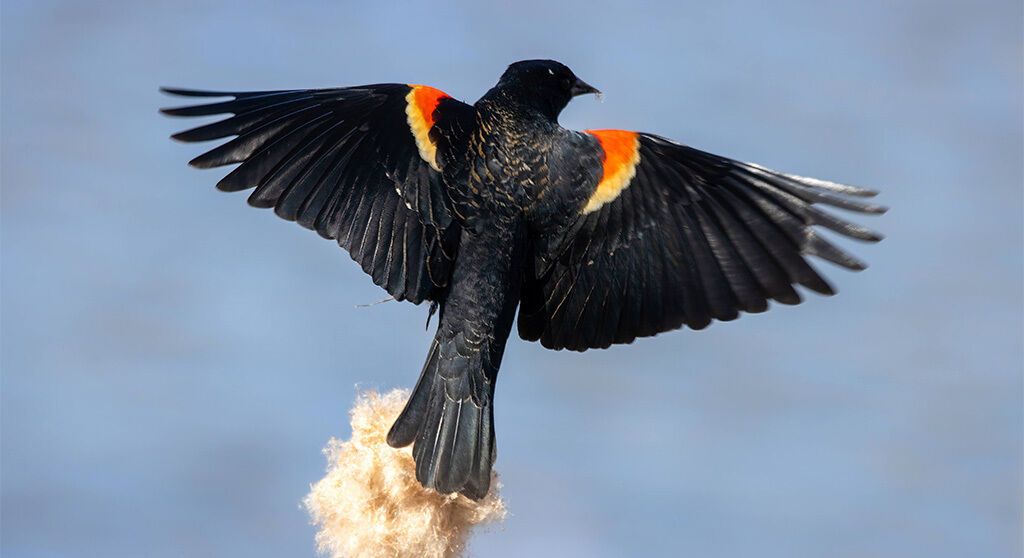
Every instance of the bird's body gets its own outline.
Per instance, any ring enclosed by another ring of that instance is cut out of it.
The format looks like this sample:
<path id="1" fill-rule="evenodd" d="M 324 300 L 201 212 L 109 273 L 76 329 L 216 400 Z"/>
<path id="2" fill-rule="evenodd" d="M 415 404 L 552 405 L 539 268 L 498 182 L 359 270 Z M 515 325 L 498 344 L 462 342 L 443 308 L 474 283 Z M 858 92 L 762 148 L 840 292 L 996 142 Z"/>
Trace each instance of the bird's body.
<path id="1" fill-rule="evenodd" d="M 516 103 L 508 91 L 499 85 L 482 97 L 473 107 L 473 119 L 457 124 L 440 120 L 435 123 L 439 159 L 446 183 L 465 185 L 450 194 L 451 210 L 463 227 L 448 289 L 439 296 L 441 314 L 432 352 L 420 381 L 438 383 L 436 388 L 417 387 L 416 395 L 425 399 L 411 403 L 388 438 L 392 445 L 403 446 L 413 441 L 416 434 L 424 435 L 415 448 L 420 480 L 444 492 L 461 490 L 476 498 L 486 494 L 490 475 L 489 466 L 473 471 L 473 465 L 488 465 L 493 458 L 492 402 L 497 374 L 519 301 L 532 238 L 553 234 L 559 226 L 564 226 L 586 193 L 579 183 L 551 181 L 551 168 L 558 146 L 574 133 L 561 128 L 557 122 Z M 430 393 L 447 396 L 436 403 L 429 401 Z M 447 432 L 441 424 L 451 425 Z"/>
<path id="2" fill-rule="evenodd" d="M 236 100 L 166 111 L 179 116 L 232 113 L 234 117 L 176 135 L 185 142 L 239 136 L 192 161 L 198 167 L 243 163 L 217 186 L 228 191 L 256 188 L 249 200 L 340 242 L 379 284 L 398 299 L 435 302 L 441 308 L 438 329 L 412 397 L 387 438 L 396 448 L 413 443 L 418 477 L 423 485 L 480 499 L 488 490 L 494 456 L 493 396 L 497 374 L 517 310 L 519 335 L 557 349 L 603 347 L 687 325 L 694 329 L 747 312 L 765 311 L 769 298 L 792 305 L 800 301 L 794 283 L 828 295 L 834 291 L 803 258 L 813 254 L 855 270 L 864 266 L 816 234 L 814 224 L 857 238 L 878 241 L 879 235 L 814 208 L 816 202 L 868 213 L 884 210 L 848 197 L 874 195 L 868 190 L 789 175 L 705 153 L 650 135 L 618 130 L 570 131 L 559 126 L 557 116 L 573 96 L 596 91 L 556 61 L 526 61 L 511 65 L 497 85 L 470 106 L 428 86 L 391 84 L 342 89 L 220 94 L 175 90 L 171 93 L 196 96 L 232 95 Z"/>

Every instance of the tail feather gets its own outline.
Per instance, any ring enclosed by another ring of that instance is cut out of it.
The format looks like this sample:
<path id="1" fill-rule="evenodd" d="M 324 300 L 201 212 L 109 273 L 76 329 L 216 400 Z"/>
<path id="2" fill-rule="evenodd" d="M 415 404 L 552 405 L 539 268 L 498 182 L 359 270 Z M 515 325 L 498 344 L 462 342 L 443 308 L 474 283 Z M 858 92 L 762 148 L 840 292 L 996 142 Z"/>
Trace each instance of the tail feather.
<path id="1" fill-rule="evenodd" d="M 408 402 L 388 433 L 387 442 L 390 446 L 397 448 L 404 447 L 410 444 L 415 440 L 424 421 L 428 408 L 428 401 L 431 390 L 423 385 L 432 381 L 437 370 L 431 370 L 432 366 L 436 368 L 438 360 L 439 341 L 434 340 L 419 379 Z"/>
<path id="2" fill-rule="evenodd" d="M 443 493 L 460 492 L 473 499 L 483 498 L 489 490 L 492 465 L 495 457 L 494 446 L 493 412 L 490 389 L 474 390 L 473 386 L 486 383 L 470 381 L 474 374 L 483 374 L 479 359 L 457 359 L 451 361 L 442 357 L 439 342 L 435 340 L 419 380 L 409 401 L 388 435 L 388 444 L 399 448 L 415 441 L 413 452 L 417 468 L 417 479 L 425 486 Z"/>
<path id="3" fill-rule="evenodd" d="M 465 494 L 480 494 L 476 498 L 486 495 L 489 489 L 491 476 L 491 466 L 496 458 L 495 445 L 495 436 L 493 424 L 493 409 L 489 404 L 487 409 L 481 416 L 481 424 L 477 427 L 476 438 L 476 447 L 466 488 Z"/>

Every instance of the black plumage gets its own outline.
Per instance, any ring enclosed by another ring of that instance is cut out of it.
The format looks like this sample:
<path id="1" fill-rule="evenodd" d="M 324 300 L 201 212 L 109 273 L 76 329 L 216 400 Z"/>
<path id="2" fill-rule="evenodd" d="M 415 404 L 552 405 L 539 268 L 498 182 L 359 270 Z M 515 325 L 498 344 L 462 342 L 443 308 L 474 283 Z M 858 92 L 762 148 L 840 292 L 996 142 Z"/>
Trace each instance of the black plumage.
<path id="1" fill-rule="evenodd" d="M 385 84 L 335 89 L 229 93 L 166 89 L 172 95 L 230 100 L 163 110 L 173 116 L 233 115 L 225 119 L 174 135 L 180 141 L 231 140 L 191 160 L 199 168 L 239 164 L 216 185 L 223 191 L 253 190 L 248 201 L 338 242 L 395 299 L 435 303 L 441 308 L 438 329 L 413 395 L 387 438 L 395 448 L 413 443 L 418 478 L 425 486 L 478 498 L 487 494 L 495 452 L 493 413 L 494 387 L 505 346 L 518 310 L 519 336 L 555 349 L 601 348 L 684 326 L 694 329 L 767 310 L 770 300 L 792 305 L 802 301 L 795 285 L 829 296 L 835 291 L 806 259 L 813 255 L 854 271 L 866 266 L 819 235 L 816 227 L 872 243 L 881 235 L 824 211 L 823 205 L 861 213 L 882 213 L 884 208 L 861 200 L 875 191 L 783 173 L 707 153 L 654 135 L 616 130 L 568 131 L 557 124 L 560 112 L 575 95 L 597 92 L 560 63 L 535 59 L 511 65 L 495 86 L 473 105 L 462 103 L 435 89 L 419 85 Z"/>

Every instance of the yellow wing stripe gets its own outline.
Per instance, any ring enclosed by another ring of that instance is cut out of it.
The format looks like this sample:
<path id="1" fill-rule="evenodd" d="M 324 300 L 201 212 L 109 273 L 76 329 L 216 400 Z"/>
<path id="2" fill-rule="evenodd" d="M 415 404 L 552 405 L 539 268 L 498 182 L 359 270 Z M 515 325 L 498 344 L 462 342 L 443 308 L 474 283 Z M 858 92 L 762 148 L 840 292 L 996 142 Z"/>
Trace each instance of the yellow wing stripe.
<path id="1" fill-rule="evenodd" d="M 421 158 L 429 164 L 434 170 L 441 171 L 436 161 L 436 154 L 437 146 L 430 138 L 429 133 L 434 124 L 433 114 L 441 100 L 450 96 L 439 90 L 429 86 L 409 84 L 410 90 L 406 97 L 407 104 L 406 109 L 407 120 L 416 143 Z"/>
<path id="2" fill-rule="evenodd" d="M 605 204 L 614 200 L 627 188 L 636 174 L 636 168 L 640 161 L 639 144 L 639 135 L 635 132 L 619 130 L 586 130 L 587 133 L 597 138 L 603 151 L 602 178 L 581 212 L 585 215 L 597 210 Z"/>

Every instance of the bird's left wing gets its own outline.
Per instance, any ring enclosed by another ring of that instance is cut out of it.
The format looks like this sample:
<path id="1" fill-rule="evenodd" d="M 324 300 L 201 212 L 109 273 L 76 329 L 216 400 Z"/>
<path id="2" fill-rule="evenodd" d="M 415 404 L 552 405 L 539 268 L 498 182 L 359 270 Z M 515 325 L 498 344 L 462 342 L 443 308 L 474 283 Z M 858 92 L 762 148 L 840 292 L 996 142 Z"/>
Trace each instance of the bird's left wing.
<path id="1" fill-rule="evenodd" d="M 731 321 L 741 313 L 766 311 L 770 298 L 788 305 L 802 301 L 793 286 L 798 284 L 828 296 L 835 291 L 805 259 L 814 255 L 854 271 L 866 265 L 830 243 L 814 229 L 819 226 L 862 241 L 879 241 L 881 235 L 821 210 L 822 205 L 864 213 L 882 213 L 886 208 L 854 199 L 876 195 L 871 190 L 783 173 L 714 155 L 652 135 L 618 130 L 593 130 L 576 137 L 574 150 L 584 169 L 571 187 L 583 190 L 577 217 L 559 233 L 539 244 L 524 286 L 518 324 L 521 338 L 540 341 L 547 348 L 579 350 L 602 348 L 685 326 L 701 330 L 713 320 Z"/>
<path id="2" fill-rule="evenodd" d="M 165 88 L 168 94 L 198 98 L 233 97 L 226 101 L 162 110 L 172 116 L 233 115 L 225 119 L 173 135 L 185 143 L 236 137 L 189 162 L 200 169 L 241 163 L 217 184 L 218 189 L 234 192 L 254 188 L 248 202 L 255 207 L 273 208 L 276 214 L 337 241 L 377 283 L 397 299 L 415 302 L 436 298 L 437 291 L 446 285 L 458 235 L 458 225 L 452 218 L 439 165 L 439 143 L 447 145 L 446 132 L 473 115 L 473 108 L 429 86 L 398 84 L 382 84 L 346 88 L 226 93 Z"/>

